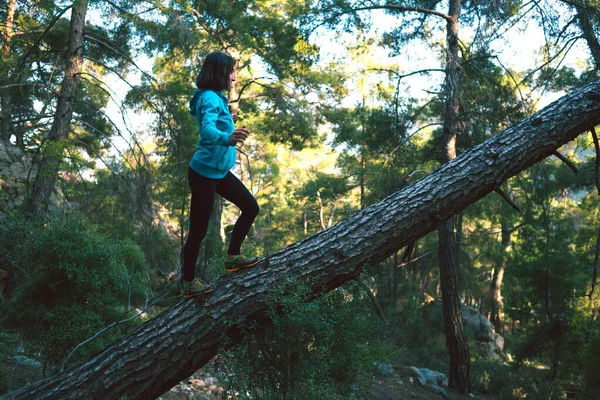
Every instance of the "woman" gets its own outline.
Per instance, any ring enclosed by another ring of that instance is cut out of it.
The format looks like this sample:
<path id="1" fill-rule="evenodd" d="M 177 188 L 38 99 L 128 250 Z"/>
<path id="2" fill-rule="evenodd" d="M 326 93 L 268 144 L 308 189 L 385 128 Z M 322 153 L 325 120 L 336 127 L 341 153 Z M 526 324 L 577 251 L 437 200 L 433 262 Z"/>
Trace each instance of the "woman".
<path id="1" fill-rule="evenodd" d="M 192 297 L 212 291 L 211 287 L 198 278 L 194 278 L 195 268 L 201 242 L 205 237 L 216 193 L 240 207 L 242 213 L 235 224 L 230 241 L 225 266 L 226 272 L 233 272 L 256 265 L 259 258 L 246 258 L 241 255 L 241 245 L 259 211 L 257 202 L 241 181 L 229 171 L 234 166 L 236 159 L 236 144 L 244 142 L 250 133 L 246 127 L 234 128 L 234 121 L 229 109 L 227 98 L 223 91 L 231 89 L 231 85 L 236 79 L 233 69 L 235 62 L 232 57 L 220 52 L 214 52 L 207 55 L 195 83 L 197 87 L 190 102 L 190 113 L 195 116 L 198 124 L 200 136 L 196 151 L 189 165 L 188 172 L 188 180 L 192 193 L 190 215 L 190 231 L 184 247 L 184 255 L 182 283 L 185 297 Z"/>

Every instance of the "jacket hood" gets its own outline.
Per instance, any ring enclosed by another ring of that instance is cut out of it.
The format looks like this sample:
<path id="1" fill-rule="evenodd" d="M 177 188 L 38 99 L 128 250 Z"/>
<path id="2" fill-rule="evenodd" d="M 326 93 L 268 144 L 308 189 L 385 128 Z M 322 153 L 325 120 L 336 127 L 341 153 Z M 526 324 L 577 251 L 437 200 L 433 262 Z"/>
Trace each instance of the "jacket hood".
<path id="1" fill-rule="evenodd" d="M 227 103 L 228 101 L 223 92 L 222 91 L 218 91 L 213 89 L 202 88 L 200 89 L 196 89 L 193 93 L 193 95 L 189 103 L 190 110 L 190 114 L 195 116 L 196 114 L 196 107 L 199 99 L 202 93 L 208 90 L 213 91 Z"/>
<path id="2" fill-rule="evenodd" d="M 196 114 L 196 106 L 200 96 L 202 92 L 203 92 L 207 89 L 196 89 L 193 93 L 193 95 L 189 103 L 190 113 L 190 114 L 195 116 Z"/>

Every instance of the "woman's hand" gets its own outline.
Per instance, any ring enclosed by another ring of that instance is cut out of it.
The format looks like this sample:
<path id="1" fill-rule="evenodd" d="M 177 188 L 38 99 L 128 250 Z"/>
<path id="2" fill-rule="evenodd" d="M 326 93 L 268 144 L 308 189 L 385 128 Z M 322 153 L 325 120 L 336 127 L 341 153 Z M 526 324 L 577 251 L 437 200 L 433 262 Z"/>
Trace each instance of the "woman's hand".
<path id="1" fill-rule="evenodd" d="M 250 133 L 250 131 L 244 126 L 241 128 L 236 128 L 230 137 L 229 141 L 230 141 L 231 145 L 235 145 L 234 146 L 238 143 L 243 143 L 246 139 Z"/>

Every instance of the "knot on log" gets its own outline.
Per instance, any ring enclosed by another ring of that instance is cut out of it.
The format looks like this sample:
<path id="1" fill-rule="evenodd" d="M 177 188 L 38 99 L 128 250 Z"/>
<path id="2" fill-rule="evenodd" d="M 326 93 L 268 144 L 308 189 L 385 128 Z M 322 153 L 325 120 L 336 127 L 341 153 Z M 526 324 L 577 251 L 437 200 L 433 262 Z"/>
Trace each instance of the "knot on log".
<path id="1" fill-rule="evenodd" d="M 589 92 L 584 96 L 586 100 L 590 100 L 593 102 L 600 102 L 600 93 L 593 92 Z"/>
<path id="2" fill-rule="evenodd" d="M 538 126 L 542 124 L 542 118 L 540 117 L 536 117 L 538 118 L 534 118 L 531 122 L 531 126 L 536 127 L 534 126 Z"/>

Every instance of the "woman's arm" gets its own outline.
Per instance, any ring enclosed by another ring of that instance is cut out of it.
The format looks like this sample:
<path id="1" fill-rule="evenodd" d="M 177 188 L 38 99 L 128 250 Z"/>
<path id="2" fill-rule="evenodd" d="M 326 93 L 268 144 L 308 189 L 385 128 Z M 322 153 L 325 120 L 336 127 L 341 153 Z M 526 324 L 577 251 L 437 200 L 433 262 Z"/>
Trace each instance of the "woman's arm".
<path id="1" fill-rule="evenodd" d="M 203 99 L 199 99 L 200 106 L 197 114 L 197 118 L 202 118 L 201 123 L 200 132 L 201 136 L 217 144 L 224 146 L 231 146 L 230 139 L 231 133 L 224 132 L 218 129 L 216 126 L 219 114 L 221 110 L 220 100 L 216 94 L 207 92 Z"/>

